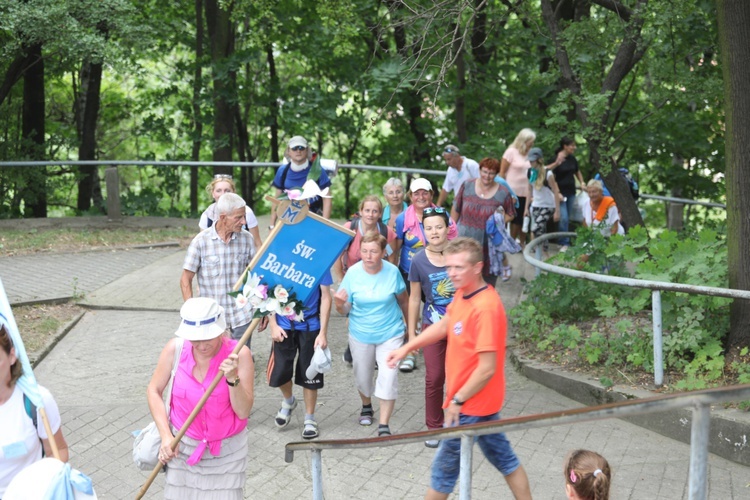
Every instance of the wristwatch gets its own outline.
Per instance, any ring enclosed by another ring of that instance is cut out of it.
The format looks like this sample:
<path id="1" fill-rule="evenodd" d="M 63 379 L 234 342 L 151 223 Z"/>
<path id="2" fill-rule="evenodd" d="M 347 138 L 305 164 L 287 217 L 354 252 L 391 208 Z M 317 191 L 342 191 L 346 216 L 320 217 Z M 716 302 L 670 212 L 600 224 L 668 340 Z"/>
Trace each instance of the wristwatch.
<path id="1" fill-rule="evenodd" d="M 227 384 L 232 387 L 234 387 L 238 386 L 240 382 L 240 378 L 238 377 L 233 381 L 235 382 L 230 382 L 229 379 L 225 379 Z"/>
<path id="2" fill-rule="evenodd" d="M 456 405 L 458 406 L 462 406 L 464 403 L 464 401 L 462 401 L 455 395 L 454 395 L 451 400 L 451 403 Z"/>

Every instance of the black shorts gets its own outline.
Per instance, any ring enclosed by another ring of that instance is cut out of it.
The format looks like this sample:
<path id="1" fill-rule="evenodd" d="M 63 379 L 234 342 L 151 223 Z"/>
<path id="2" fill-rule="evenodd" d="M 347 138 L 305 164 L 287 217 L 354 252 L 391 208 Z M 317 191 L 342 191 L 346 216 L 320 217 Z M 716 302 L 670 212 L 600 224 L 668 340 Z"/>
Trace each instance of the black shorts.
<path id="1" fill-rule="evenodd" d="M 293 376 L 295 385 L 314 390 L 323 388 L 323 374 L 318 373 L 313 380 L 308 380 L 305 373 L 311 362 L 314 352 L 314 342 L 319 333 L 319 330 L 310 331 L 286 330 L 287 336 L 282 342 L 273 342 L 272 348 L 267 367 L 267 380 L 270 387 L 279 387 L 291 381 Z"/>

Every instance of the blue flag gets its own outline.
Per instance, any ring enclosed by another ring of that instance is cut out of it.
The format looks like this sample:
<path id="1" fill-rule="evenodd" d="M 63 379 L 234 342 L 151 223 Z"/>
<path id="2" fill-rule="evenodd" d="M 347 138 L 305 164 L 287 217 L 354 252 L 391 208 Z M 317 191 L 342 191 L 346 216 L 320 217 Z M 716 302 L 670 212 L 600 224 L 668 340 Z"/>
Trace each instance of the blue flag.
<path id="1" fill-rule="evenodd" d="M 2 280 L 0 278 L 0 322 L 6 329 L 9 333 L 18 361 L 22 363 L 23 373 L 20 379 L 16 382 L 20 388 L 37 408 L 44 408 L 44 403 L 40 393 L 36 379 L 33 372 L 22 340 L 9 303 Z"/>

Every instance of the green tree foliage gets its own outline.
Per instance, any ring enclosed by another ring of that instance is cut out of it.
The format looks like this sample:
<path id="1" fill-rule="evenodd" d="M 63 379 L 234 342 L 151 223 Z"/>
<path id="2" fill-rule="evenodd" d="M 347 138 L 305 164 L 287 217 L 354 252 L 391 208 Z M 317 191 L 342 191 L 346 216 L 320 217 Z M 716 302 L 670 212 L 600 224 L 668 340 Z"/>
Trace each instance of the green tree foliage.
<path id="1" fill-rule="evenodd" d="M 645 192 L 669 193 L 677 189 L 682 196 L 719 199 L 724 193 L 721 164 L 723 157 L 721 66 L 716 54 L 715 12 L 709 0 L 594 2 L 562 0 L 541 3 L 506 0 L 443 2 L 358 1 L 244 0 L 231 3 L 232 51 L 212 64 L 207 18 L 202 14 L 202 50 L 197 51 L 197 8 L 205 15 L 206 2 L 165 3 L 152 0 L 65 1 L 31 0 L 3 6 L 0 48 L 6 56 L 0 66 L 8 79 L 13 58 L 23 54 L 23 41 L 41 42 L 46 65 L 46 158 L 77 159 L 79 140 L 75 110 L 81 91 L 81 69 L 87 61 L 105 61 L 97 128 L 97 159 L 211 159 L 216 151 L 214 82 L 224 82 L 233 123 L 221 122 L 233 133 L 232 159 L 280 161 L 286 141 L 295 134 L 304 134 L 323 155 L 343 162 L 418 167 L 442 171 L 445 167 L 438 153 L 446 143 L 458 143 L 470 158 L 499 157 L 521 128 L 532 127 L 548 157 L 563 134 L 576 136 L 585 177 L 613 164 L 630 167 Z M 22 97 L 19 85 L 11 85 L 1 107 L 0 159 L 21 158 L 20 115 Z M 363 194 L 377 192 L 388 174 L 343 174 L 335 183 L 335 214 L 350 214 Z M 50 201 L 57 211 L 74 211 L 76 190 L 74 171 L 48 168 Z M 249 176 L 234 168 L 247 199 L 262 212 L 273 169 L 254 169 Z M 605 85 L 620 47 L 632 38 L 638 58 L 613 91 Z M 147 187 L 172 185 L 159 170 L 146 168 L 143 175 L 125 177 L 124 196 L 136 196 Z M 168 197 L 170 210 L 189 212 L 189 169 L 176 171 L 182 181 Z M 557 53 L 558 45 L 567 51 L 571 70 L 581 85 L 577 94 L 566 85 Z M 19 179 L 8 172 L 1 187 L 10 193 L 19 191 Z M 558 37 L 553 36 L 542 10 L 544 3 L 552 7 Z M 628 30 L 636 18 L 641 19 L 637 36 Z M 209 171 L 200 173 L 199 188 L 211 177 Z M 197 209 L 209 202 L 201 190 Z M 109 29 L 105 37 L 97 27 L 104 21 Z M 23 213 L 23 204 L 16 204 L 15 214 Z M 10 216 L 10 202 L 1 211 Z"/>

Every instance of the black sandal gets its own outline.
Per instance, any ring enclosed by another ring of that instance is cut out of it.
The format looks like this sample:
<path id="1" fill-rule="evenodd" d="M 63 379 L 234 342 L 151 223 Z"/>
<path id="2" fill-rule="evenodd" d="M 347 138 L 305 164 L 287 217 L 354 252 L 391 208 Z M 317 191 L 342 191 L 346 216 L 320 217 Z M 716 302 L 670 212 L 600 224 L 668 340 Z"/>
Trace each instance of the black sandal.
<path id="1" fill-rule="evenodd" d="M 378 428 L 378 437 L 391 436 L 392 434 L 388 425 L 384 425 L 380 424 Z"/>
<path id="2" fill-rule="evenodd" d="M 372 425 L 374 415 L 374 411 L 372 407 L 362 407 L 362 409 L 359 418 L 359 424 L 363 426 L 368 426 Z"/>

